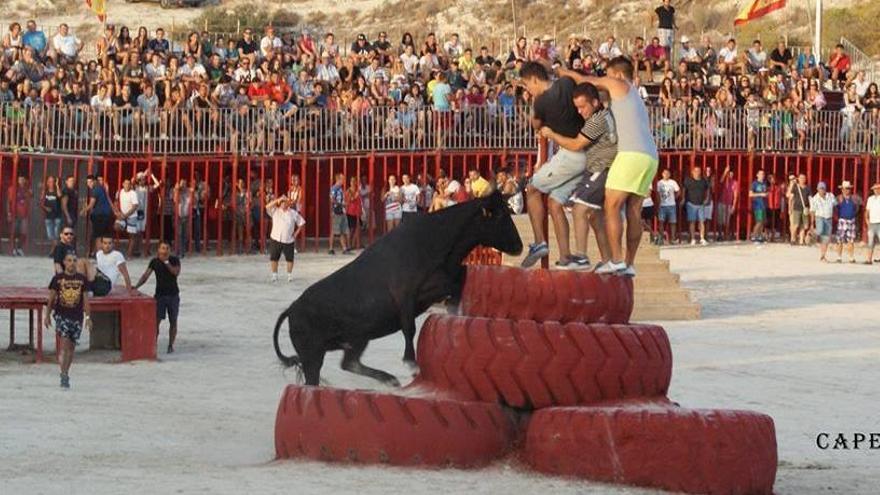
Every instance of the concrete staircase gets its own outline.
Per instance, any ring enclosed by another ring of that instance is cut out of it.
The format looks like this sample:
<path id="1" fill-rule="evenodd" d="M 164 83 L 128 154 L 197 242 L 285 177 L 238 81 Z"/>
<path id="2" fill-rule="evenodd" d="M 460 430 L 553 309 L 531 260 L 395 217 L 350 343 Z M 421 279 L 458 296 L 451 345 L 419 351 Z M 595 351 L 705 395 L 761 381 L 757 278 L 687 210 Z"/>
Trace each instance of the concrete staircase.
<path id="1" fill-rule="evenodd" d="M 632 321 L 691 320 L 700 319 L 700 305 L 692 300 L 688 291 L 680 286 L 680 275 L 670 272 L 669 261 L 661 259 L 659 247 L 651 243 L 646 233 L 636 257 L 635 266 L 638 274 L 635 278 L 634 289 L 635 304 L 632 317 Z M 526 247 L 534 239 L 527 215 L 519 215 L 513 218 Z M 550 259 L 551 269 L 558 257 L 558 248 L 551 224 L 550 231 Z M 588 257 L 594 262 L 601 259 L 594 237 L 591 231 L 588 247 Z M 511 266 L 519 266 L 526 253 L 518 257 L 503 256 L 503 264 Z"/>

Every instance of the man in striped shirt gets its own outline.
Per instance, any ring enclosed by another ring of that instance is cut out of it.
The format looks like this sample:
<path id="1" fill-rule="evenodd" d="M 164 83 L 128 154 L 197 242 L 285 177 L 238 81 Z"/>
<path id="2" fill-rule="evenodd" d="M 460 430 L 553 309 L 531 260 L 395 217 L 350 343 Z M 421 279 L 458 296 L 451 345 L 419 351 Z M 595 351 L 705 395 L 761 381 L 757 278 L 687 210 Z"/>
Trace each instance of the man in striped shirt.
<path id="1" fill-rule="evenodd" d="M 610 249 L 604 223 L 604 215 L 600 213 L 605 202 L 605 184 L 609 169 L 617 153 L 617 138 L 613 117 L 608 109 L 603 107 L 598 90 L 592 83 L 581 83 L 575 87 L 572 94 L 574 106 L 584 119 L 584 124 L 577 136 L 570 138 L 562 135 L 545 126 L 540 129 L 541 135 L 556 142 L 560 147 L 572 151 L 584 151 L 587 158 L 586 169 L 582 178 L 572 194 L 575 240 L 575 252 L 566 259 L 557 262 L 557 267 L 565 269 L 584 269 L 589 267 L 590 263 L 587 257 L 587 242 L 590 225 L 594 230 L 603 263 L 610 261 Z"/>

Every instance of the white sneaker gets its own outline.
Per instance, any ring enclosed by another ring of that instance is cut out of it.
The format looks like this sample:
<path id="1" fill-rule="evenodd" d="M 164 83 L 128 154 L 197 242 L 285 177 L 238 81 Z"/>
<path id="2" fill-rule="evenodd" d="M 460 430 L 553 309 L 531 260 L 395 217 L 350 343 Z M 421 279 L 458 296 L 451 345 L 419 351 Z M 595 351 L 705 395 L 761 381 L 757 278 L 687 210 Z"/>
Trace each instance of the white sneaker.
<path id="1" fill-rule="evenodd" d="M 704 246 L 708 245 L 708 241 L 707 243 L 706 239 L 701 239 L 700 243 L 703 247 Z"/>
<path id="2" fill-rule="evenodd" d="M 624 276 L 631 277 L 631 278 L 636 276 L 636 272 L 633 265 L 629 265 L 625 270 L 621 272 L 618 272 L 618 274 Z"/>
<path id="3" fill-rule="evenodd" d="M 612 261 L 607 263 L 603 264 L 596 269 L 594 273 L 601 274 L 614 274 L 625 271 L 627 268 L 626 262 L 614 262 Z"/>
<path id="4" fill-rule="evenodd" d="M 691 247 L 696 245 L 696 241 L 697 240 L 693 239 L 690 242 Z"/>
<path id="5" fill-rule="evenodd" d="M 278 278 L 277 273 L 273 273 L 271 276 L 271 281 L 272 283 L 276 283 L 278 280 Z"/>
<path id="6" fill-rule="evenodd" d="M 292 274 L 288 274 L 287 277 L 287 282 L 290 283 L 294 280 L 293 279 Z"/>

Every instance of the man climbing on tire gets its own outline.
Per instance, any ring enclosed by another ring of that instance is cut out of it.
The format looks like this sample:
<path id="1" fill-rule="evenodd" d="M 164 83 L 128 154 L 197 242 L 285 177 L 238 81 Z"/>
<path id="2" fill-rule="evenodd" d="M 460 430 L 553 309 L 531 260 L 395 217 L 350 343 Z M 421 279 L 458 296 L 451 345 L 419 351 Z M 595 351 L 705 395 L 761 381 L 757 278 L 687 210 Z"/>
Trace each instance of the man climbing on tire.
<path id="1" fill-rule="evenodd" d="M 586 155 L 582 148 L 576 151 L 561 147 L 548 161 L 537 166 L 526 193 L 529 217 L 533 229 L 535 242 L 529 248 L 528 254 L 522 263 L 522 268 L 530 267 L 549 254 L 549 247 L 543 231 L 546 214 L 542 194 L 549 195 L 548 207 L 553 223 L 559 247 L 559 267 L 567 267 L 570 262 L 569 225 L 563 208 L 579 183 L 586 167 Z M 551 84 L 547 68 L 536 62 L 527 62 L 522 67 L 520 74 L 523 86 L 534 96 L 532 123 L 536 130 L 545 127 L 564 138 L 577 138 L 585 121 L 573 104 L 574 79 L 564 76 Z"/>

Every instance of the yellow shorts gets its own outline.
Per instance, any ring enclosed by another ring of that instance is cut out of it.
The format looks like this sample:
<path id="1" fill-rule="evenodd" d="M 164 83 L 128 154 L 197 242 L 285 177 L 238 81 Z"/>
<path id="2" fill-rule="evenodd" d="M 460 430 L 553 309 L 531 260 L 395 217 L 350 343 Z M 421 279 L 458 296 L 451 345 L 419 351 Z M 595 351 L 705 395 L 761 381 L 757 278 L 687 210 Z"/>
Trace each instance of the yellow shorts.
<path id="1" fill-rule="evenodd" d="M 618 152 L 610 168 L 605 188 L 632 193 L 643 197 L 647 195 L 658 168 L 658 160 L 646 154 L 638 152 Z"/>

